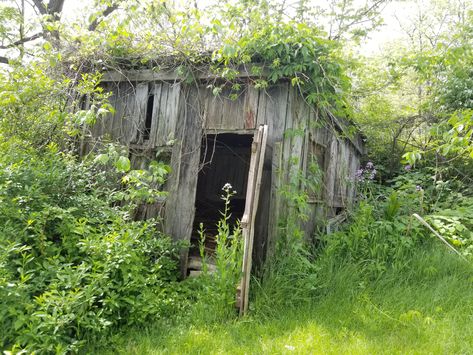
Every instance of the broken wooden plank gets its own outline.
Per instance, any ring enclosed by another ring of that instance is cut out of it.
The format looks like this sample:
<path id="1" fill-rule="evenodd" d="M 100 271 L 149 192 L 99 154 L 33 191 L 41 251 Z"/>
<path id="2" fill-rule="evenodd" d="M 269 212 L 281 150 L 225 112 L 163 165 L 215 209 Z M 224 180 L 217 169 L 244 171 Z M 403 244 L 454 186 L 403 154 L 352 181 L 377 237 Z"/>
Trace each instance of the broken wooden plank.
<path id="1" fill-rule="evenodd" d="M 242 270 L 241 290 L 240 315 L 244 315 L 248 309 L 249 290 L 251 273 L 254 235 L 256 214 L 258 208 L 259 196 L 261 185 L 261 179 L 263 168 L 266 143 L 267 143 L 267 124 L 259 128 L 252 146 L 252 154 L 249 173 L 245 210 L 241 223 L 244 240 L 244 250 Z"/>
<path id="2" fill-rule="evenodd" d="M 187 266 L 188 270 L 198 270 L 202 271 L 204 268 L 204 263 L 201 257 L 199 256 L 189 256 Z M 210 259 L 207 258 L 205 261 L 205 266 L 210 273 L 215 272 L 217 268 L 216 269 L 216 265 L 212 263 Z"/>

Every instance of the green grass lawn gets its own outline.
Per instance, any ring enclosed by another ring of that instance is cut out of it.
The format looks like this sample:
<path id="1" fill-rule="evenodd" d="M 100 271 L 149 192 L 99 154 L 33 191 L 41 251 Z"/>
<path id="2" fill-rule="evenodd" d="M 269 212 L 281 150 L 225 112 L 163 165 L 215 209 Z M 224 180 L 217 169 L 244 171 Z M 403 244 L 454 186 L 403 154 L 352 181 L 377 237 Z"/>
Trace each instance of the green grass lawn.
<path id="1" fill-rule="evenodd" d="M 129 333 L 114 337 L 112 353 L 135 354 L 335 354 L 463 354 L 473 353 L 473 282 L 471 266 L 444 252 L 426 252 L 411 264 L 409 270 L 400 275 L 393 271 L 386 272 L 378 280 L 366 281 L 353 265 L 340 267 L 327 275 L 327 287 L 312 301 L 281 310 L 271 309 L 271 301 L 266 301 L 265 309 L 254 310 L 248 317 L 209 325 L 202 320 L 191 322 L 181 321 L 180 325 L 165 323 L 157 323 L 148 329 L 136 329 Z"/>

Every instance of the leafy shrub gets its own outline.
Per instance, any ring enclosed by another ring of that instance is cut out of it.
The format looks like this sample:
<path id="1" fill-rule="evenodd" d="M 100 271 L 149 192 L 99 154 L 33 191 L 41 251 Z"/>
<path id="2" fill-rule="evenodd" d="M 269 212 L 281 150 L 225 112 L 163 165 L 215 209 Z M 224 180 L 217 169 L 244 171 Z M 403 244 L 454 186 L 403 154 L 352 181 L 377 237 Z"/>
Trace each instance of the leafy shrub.
<path id="1" fill-rule="evenodd" d="M 325 257 L 357 264 L 366 271 L 369 275 L 377 277 L 390 268 L 401 270 L 406 266 L 406 262 L 422 240 L 422 231 L 417 224 L 408 216 L 399 216 L 396 212 L 400 203 L 394 194 L 386 201 L 381 215 L 375 214 L 375 205 L 363 201 L 354 213 L 350 224 L 345 230 L 326 236 L 325 240 L 326 244 Z"/>
<path id="2" fill-rule="evenodd" d="M 408 165 L 405 171 L 390 181 L 391 186 L 374 185 L 370 186 L 370 193 L 365 193 L 358 207 L 352 214 L 350 223 L 344 230 L 325 237 L 326 248 L 323 253 L 326 257 L 359 265 L 371 277 L 378 277 L 389 269 L 402 270 L 408 267 L 415 254 L 429 242 L 438 243 L 427 229 L 411 217 L 414 212 L 420 214 L 445 238 L 464 254 L 469 255 L 473 249 L 472 219 L 473 215 L 473 200 L 462 192 L 469 193 L 463 183 L 454 177 L 444 181 L 438 178 L 438 172 L 430 168 L 414 169 Z"/>
<path id="3" fill-rule="evenodd" d="M 116 183 L 107 170 L 97 168 L 93 163 L 79 162 L 72 156 L 57 152 L 53 147 L 41 156 L 33 151 L 9 150 L 9 154 L 0 156 L 0 289 L 0 334 L 0 347 L 7 349 L 25 348 L 29 351 L 56 352 L 77 351 L 87 340 L 98 338 L 119 326 L 145 323 L 149 319 L 175 312 L 176 303 L 172 286 L 177 274 L 177 252 L 170 239 L 159 232 L 154 220 L 136 222 L 131 219 L 130 207 L 121 207 L 114 202 L 114 196 L 118 191 Z"/>
<path id="4" fill-rule="evenodd" d="M 456 202 L 448 207 L 437 208 L 430 214 L 425 219 L 447 240 L 454 246 L 459 249 L 465 255 L 473 255 L 473 198 L 464 196 L 460 193 L 457 193 L 452 196 L 456 198 Z"/>

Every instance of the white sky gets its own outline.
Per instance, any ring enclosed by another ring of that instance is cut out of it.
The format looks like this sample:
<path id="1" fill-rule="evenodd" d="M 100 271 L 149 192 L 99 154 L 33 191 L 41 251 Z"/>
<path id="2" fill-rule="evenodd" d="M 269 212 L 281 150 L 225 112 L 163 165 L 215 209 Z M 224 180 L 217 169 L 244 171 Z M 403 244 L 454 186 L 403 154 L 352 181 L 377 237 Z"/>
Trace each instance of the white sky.
<path id="1" fill-rule="evenodd" d="M 367 55 L 372 54 L 376 54 L 382 51 L 384 46 L 385 46 L 390 42 L 402 38 L 404 34 L 401 30 L 399 23 L 396 17 L 400 19 L 405 19 L 407 14 L 413 10 L 412 2 L 407 1 L 405 2 L 392 2 L 387 4 L 382 13 L 384 20 L 384 25 L 375 31 L 369 34 L 368 39 L 362 43 L 362 47 L 361 50 Z"/>

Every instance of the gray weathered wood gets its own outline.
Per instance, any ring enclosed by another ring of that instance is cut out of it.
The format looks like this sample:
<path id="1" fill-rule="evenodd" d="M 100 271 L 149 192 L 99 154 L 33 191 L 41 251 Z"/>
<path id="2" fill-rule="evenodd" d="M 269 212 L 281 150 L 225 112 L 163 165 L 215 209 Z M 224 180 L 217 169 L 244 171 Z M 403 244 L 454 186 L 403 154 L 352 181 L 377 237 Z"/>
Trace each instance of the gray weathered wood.
<path id="1" fill-rule="evenodd" d="M 170 103 L 168 99 L 170 95 L 170 91 L 172 91 L 168 83 L 161 83 L 161 94 L 158 101 L 159 108 L 157 111 L 157 126 L 156 137 L 154 137 L 154 144 L 157 146 L 162 146 L 166 145 L 167 137 L 169 133 L 167 127 L 169 119 L 176 119 L 174 118 L 170 118 L 168 114 L 168 110 Z"/>
<path id="2" fill-rule="evenodd" d="M 258 111 L 258 103 L 260 91 L 256 90 L 253 85 L 248 84 L 246 93 L 245 98 L 244 124 L 244 129 L 253 129 L 256 127 L 256 123 Z"/>
<path id="3" fill-rule="evenodd" d="M 152 118 L 148 144 L 149 146 L 154 147 L 159 146 L 160 137 L 158 135 L 158 127 L 162 119 L 160 114 L 161 108 L 161 103 L 160 103 L 163 86 L 164 85 L 160 82 L 153 84 L 149 94 L 154 96 L 152 111 Z"/>
<path id="4" fill-rule="evenodd" d="M 195 211 L 195 201 L 197 181 L 199 165 L 202 130 L 197 88 L 193 87 L 187 87 L 185 91 L 181 93 L 181 99 L 179 102 L 179 111 L 176 135 L 176 143 L 173 148 L 171 160 L 172 171 L 170 175 L 168 185 L 169 197 L 165 207 L 165 231 L 175 240 L 179 240 L 190 241 Z M 181 273 L 184 278 L 187 270 L 187 262 L 188 250 L 184 248 L 181 252 Z"/>
<path id="5" fill-rule="evenodd" d="M 309 107 L 296 88 L 286 81 L 282 81 L 264 91 L 255 89 L 251 84 L 251 80 L 243 79 L 241 95 L 235 100 L 228 99 L 229 89 L 225 88 L 220 97 L 215 97 L 204 81 L 186 85 L 173 73 L 136 72 L 124 74 L 113 74 L 118 81 L 105 83 L 106 88 L 114 93 L 110 100 L 117 113 L 108 116 L 91 129 L 91 134 L 98 142 L 117 141 L 130 147 L 131 160 L 137 160 L 135 149 L 148 149 L 154 155 L 163 149 L 172 149 L 171 158 L 172 172 L 168 180 L 169 197 L 165 207 L 165 229 L 177 240 L 187 240 L 191 237 L 202 133 L 217 134 L 223 133 L 254 134 L 254 128 L 262 124 L 268 124 L 267 148 L 262 167 L 260 197 L 258 203 L 265 208 L 259 209 L 254 230 L 254 246 L 253 257 L 256 262 L 263 261 L 266 249 L 270 253 L 278 232 L 278 225 L 287 214 L 287 207 L 280 195 L 279 189 L 296 180 L 299 173 L 307 173 L 309 163 L 314 155 L 324 173 L 324 194 L 310 197 L 310 220 L 301 227 L 310 236 L 318 219 L 335 215 L 338 210 L 349 205 L 354 197 L 354 184 L 350 180 L 359 166 L 362 144 L 359 136 L 347 137 L 346 122 Z M 221 186 L 222 179 L 240 181 L 241 170 L 235 165 L 210 178 L 206 188 L 211 189 L 213 184 Z M 149 139 L 144 139 L 147 106 L 149 94 L 154 96 L 153 110 Z M 142 216 L 151 216 L 159 207 L 148 206 L 140 212 Z M 237 189 L 243 191 L 247 186 L 242 186 Z M 232 162 L 232 157 L 226 157 L 227 161 Z M 200 77 L 208 77 L 203 72 Z"/>
<path id="6" fill-rule="evenodd" d="M 250 280 L 250 276 L 252 265 L 253 243 L 255 226 L 255 222 L 259 199 L 259 193 L 261 185 L 261 177 L 263 169 L 264 160 L 267 137 L 267 126 L 261 126 L 256 134 L 252 147 L 252 153 L 248 177 L 248 184 L 245 205 L 245 211 L 241 223 L 244 240 L 244 249 L 242 271 L 242 278 L 240 286 L 240 315 L 244 315 L 248 309 L 248 303 Z"/>
<path id="7" fill-rule="evenodd" d="M 267 237 L 267 258 L 271 258 L 274 252 L 277 238 L 279 235 L 280 200 L 281 202 L 280 190 L 282 182 L 282 172 L 281 168 L 282 164 L 282 142 L 275 142 L 273 146 L 273 151 L 271 163 L 271 180 L 270 195 L 269 212 L 268 225 L 269 225 Z"/>
<path id="8" fill-rule="evenodd" d="M 122 132 L 124 143 L 130 144 L 139 142 L 141 138 L 143 123 L 145 119 L 148 95 L 148 83 L 138 83 L 135 88 L 134 93 L 127 96 L 124 118 L 126 122 L 123 126 L 124 130 Z"/>
<path id="9" fill-rule="evenodd" d="M 336 172 L 337 166 L 338 144 L 338 139 L 334 133 L 331 140 L 330 146 L 326 153 L 327 162 L 325 174 L 324 179 L 324 187 L 325 191 L 324 198 L 329 207 L 334 205 L 335 182 L 337 171 Z"/>
<path id="10" fill-rule="evenodd" d="M 185 78 L 178 74 L 175 70 L 161 71 L 156 71 L 148 69 L 148 70 L 113 71 L 104 73 L 102 80 L 104 82 L 112 81 L 113 82 L 125 81 L 134 82 L 165 81 L 170 81 L 174 82 L 183 80 Z M 206 70 L 197 71 L 193 74 L 195 79 L 205 79 L 209 80 L 216 79 L 221 79 L 221 75 L 210 72 L 208 69 Z M 243 78 L 260 77 L 262 74 L 254 75 L 251 69 L 253 65 L 249 64 L 241 67 L 235 77 L 238 78 Z"/>

